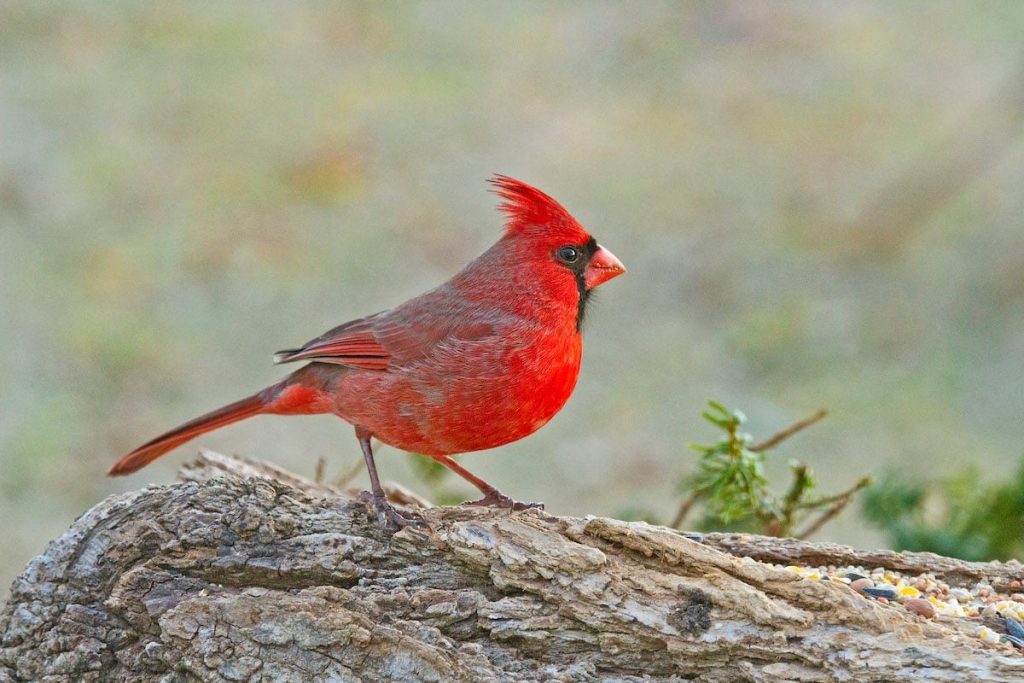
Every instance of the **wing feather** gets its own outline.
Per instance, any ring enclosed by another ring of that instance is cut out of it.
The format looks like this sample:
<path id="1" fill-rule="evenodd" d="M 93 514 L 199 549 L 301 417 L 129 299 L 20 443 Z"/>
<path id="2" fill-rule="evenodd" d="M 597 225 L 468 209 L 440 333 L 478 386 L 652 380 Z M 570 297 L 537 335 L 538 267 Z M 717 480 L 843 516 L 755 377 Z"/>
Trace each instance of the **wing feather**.
<path id="1" fill-rule="evenodd" d="M 375 370 L 386 370 L 389 366 L 391 355 L 381 344 L 374 335 L 372 322 L 378 315 L 351 321 L 333 329 L 299 348 L 280 351 L 274 354 L 274 363 L 285 363 L 301 361 L 313 361 L 340 364 L 356 368 Z"/>
<path id="2" fill-rule="evenodd" d="M 346 323 L 295 349 L 280 351 L 274 357 L 276 363 L 311 361 L 338 364 L 360 369 L 381 370 L 406 367 L 458 342 L 475 341 L 500 337 L 498 314 L 489 313 L 469 304 L 443 286 L 398 307 Z"/>

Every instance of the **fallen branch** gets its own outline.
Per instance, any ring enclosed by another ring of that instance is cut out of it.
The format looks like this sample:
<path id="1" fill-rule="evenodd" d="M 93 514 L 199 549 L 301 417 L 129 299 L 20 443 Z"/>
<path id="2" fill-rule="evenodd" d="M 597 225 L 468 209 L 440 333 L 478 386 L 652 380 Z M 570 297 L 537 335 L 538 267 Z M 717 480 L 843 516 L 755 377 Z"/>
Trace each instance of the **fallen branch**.
<path id="1" fill-rule="evenodd" d="M 271 466 L 208 454 L 182 471 L 182 481 L 109 498 L 90 510 L 25 569 L 0 615 L 0 681 L 304 681 L 309 680 L 416 681 L 783 681 L 1018 681 L 1024 677 L 1024 658 L 1007 646 L 985 644 L 975 637 L 976 626 L 962 619 L 925 620 L 898 605 L 881 605 L 837 583 L 806 580 L 772 563 L 873 564 L 996 578 L 1024 577 L 1018 563 L 976 565 L 924 554 L 868 553 L 834 545 L 735 535 L 709 535 L 705 544 L 693 542 L 666 528 L 602 518 L 555 518 L 538 511 L 424 507 L 418 511 L 430 526 L 385 536 L 364 504 L 328 485 L 308 481 Z M 406 493 L 408 504 L 425 503 Z"/>

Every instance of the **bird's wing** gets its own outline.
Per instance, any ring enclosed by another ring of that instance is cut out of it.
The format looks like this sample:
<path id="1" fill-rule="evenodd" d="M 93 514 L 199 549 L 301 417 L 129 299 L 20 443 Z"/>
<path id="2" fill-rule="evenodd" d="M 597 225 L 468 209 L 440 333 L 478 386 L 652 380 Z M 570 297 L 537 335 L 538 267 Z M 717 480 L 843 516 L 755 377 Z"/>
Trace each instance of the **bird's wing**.
<path id="1" fill-rule="evenodd" d="M 389 366 L 391 355 L 374 336 L 373 325 L 374 320 L 383 314 L 377 314 L 345 323 L 308 342 L 299 348 L 280 351 L 274 354 L 274 363 L 283 363 L 312 360 L 319 362 L 339 364 L 361 369 L 386 370 Z"/>
<path id="2" fill-rule="evenodd" d="M 305 344 L 301 348 L 282 351 L 275 354 L 275 362 L 313 361 L 339 364 L 361 369 L 380 370 L 408 366 L 456 343 L 467 341 L 481 341 L 499 335 L 499 324 L 491 317 L 440 288 L 398 307 L 346 323 Z"/>

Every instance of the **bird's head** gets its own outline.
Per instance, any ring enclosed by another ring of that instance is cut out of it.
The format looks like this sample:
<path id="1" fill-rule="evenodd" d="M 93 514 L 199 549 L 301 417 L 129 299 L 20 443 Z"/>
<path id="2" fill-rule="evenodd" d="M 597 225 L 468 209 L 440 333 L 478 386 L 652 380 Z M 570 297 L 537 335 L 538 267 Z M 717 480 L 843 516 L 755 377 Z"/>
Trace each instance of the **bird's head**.
<path id="1" fill-rule="evenodd" d="M 529 256 L 531 262 L 541 266 L 541 272 L 558 284 L 559 280 L 573 282 L 579 294 L 579 311 L 577 325 L 581 324 L 585 304 L 591 290 L 626 271 L 625 267 L 613 253 L 600 245 L 563 206 L 550 196 L 523 182 L 503 175 L 497 175 L 490 182 L 504 202 L 499 207 L 507 216 L 505 239 L 516 241 Z"/>

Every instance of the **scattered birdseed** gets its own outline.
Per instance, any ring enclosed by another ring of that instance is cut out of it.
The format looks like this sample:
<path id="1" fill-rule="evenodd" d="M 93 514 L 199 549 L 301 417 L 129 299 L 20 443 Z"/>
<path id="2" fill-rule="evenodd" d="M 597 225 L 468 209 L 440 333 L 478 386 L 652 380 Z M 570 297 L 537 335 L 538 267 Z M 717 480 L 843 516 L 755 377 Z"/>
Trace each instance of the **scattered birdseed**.
<path id="1" fill-rule="evenodd" d="M 951 586 L 928 572 L 915 576 L 881 568 L 868 568 L 857 566 L 833 567 L 806 567 L 791 565 L 785 568 L 805 579 L 846 583 L 852 590 L 881 605 L 901 605 L 906 609 L 928 619 L 960 618 L 971 619 L 991 618 L 999 621 L 988 621 L 993 627 L 1002 630 L 997 624 L 1005 625 L 1006 634 L 1001 633 L 988 626 L 978 626 L 977 637 L 987 643 L 1010 645 L 1019 653 L 1024 654 L 1024 584 L 1019 580 L 1008 582 L 1008 593 L 1002 593 L 985 580 L 972 585 Z"/>
<path id="2" fill-rule="evenodd" d="M 978 633 L 978 637 L 985 642 L 994 643 L 999 642 L 999 635 L 991 629 L 987 627 L 981 627 Z"/>
<path id="3" fill-rule="evenodd" d="M 863 588 L 863 593 L 868 596 L 876 598 L 883 598 L 889 600 L 895 600 L 899 596 L 898 592 L 894 587 L 888 586 L 879 586 L 871 586 Z"/>
<path id="4" fill-rule="evenodd" d="M 1013 646 L 1020 649 L 1024 649 L 1024 640 L 1010 635 L 1003 635 L 1000 640 Z"/>
<path id="5" fill-rule="evenodd" d="M 915 597 L 906 599 L 903 602 L 904 606 L 909 610 L 925 618 L 931 619 L 936 617 L 937 613 L 936 609 L 929 600 Z"/>
<path id="6" fill-rule="evenodd" d="M 1006 618 L 1005 623 L 1008 635 L 1024 640 L 1024 626 L 1022 626 L 1020 622 L 1012 618 Z"/>
<path id="7" fill-rule="evenodd" d="M 950 589 L 949 593 L 952 598 L 962 601 L 969 601 L 972 597 L 971 593 L 966 589 L 958 587 Z"/>

